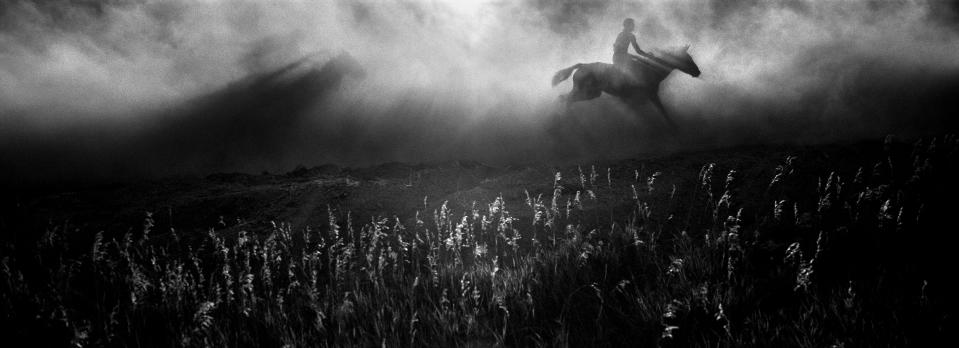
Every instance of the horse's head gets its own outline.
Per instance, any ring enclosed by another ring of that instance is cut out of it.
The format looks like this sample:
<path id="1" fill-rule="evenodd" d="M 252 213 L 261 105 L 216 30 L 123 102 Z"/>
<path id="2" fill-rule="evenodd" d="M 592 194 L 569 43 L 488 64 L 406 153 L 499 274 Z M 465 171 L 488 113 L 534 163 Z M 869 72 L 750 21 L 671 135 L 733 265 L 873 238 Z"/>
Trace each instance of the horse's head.
<path id="1" fill-rule="evenodd" d="M 689 46 L 687 44 L 686 46 L 671 50 L 666 50 L 660 58 L 666 61 L 672 65 L 677 69 L 686 73 L 694 77 L 699 77 L 701 73 L 697 65 L 689 54 L 688 51 Z"/>

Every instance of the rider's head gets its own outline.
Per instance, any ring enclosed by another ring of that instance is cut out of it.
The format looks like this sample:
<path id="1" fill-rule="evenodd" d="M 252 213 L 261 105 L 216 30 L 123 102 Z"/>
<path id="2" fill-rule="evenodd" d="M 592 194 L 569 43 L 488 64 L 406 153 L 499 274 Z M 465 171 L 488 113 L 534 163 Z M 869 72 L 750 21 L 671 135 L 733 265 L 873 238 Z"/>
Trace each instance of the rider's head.
<path id="1" fill-rule="evenodd" d="M 634 30 L 635 26 L 635 22 L 633 18 L 626 18 L 623 22 L 623 26 L 624 30 L 628 32 L 632 32 Z"/>

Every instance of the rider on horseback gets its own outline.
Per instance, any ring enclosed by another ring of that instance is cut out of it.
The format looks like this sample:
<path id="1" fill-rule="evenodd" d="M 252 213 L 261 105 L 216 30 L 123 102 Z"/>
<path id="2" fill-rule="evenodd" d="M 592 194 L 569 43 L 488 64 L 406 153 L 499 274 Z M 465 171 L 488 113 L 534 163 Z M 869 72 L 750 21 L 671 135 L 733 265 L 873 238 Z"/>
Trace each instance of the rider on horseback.
<path id="1" fill-rule="evenodd" d="M 666 116 L 666 111 L 663 106 L 658 93 L 662 83 L 675 69 L 694 77 L 699 77 L 701 72 L 688 51 L 688 45 L 679 49 L 658 51 L 655 56 L 640 49 L 633 32 L 635 24 L 633 19 L 627 18 L 623 23 L 624 28 L 617 38 L 614 46 L 613 65 L 601 62 L 585 63 L 578 63 L 556 72 L 551 81 L 553 87 L 572 76 L 573 86 L 571 91 L 561 97 L 568 105 L 573 102 L 598 98 L 604 92 L 628 101 L 639 101 L 648 100 Z M 642 57 L 630 55 L 627 50 L 630 44 Z"/>
<path id="2" fill-rule="evenodd" d="M 623 22 L 623 31 L 617 37 L 613 46 L 614 51 L 613 58 L 614 65 L 622 71 L 627 76 L 631 79 L 631 84 L 635 84 L 639 83 L 634 66 L 637 63 L 642 62 L 641 58 L 628 53 L 628 49 L 631 44 L 637 53 L 646 56 L 650 55 L 640 48 L 633 33 L 635 29 L 635 21 L 631 18 L 626 18 Z"/>

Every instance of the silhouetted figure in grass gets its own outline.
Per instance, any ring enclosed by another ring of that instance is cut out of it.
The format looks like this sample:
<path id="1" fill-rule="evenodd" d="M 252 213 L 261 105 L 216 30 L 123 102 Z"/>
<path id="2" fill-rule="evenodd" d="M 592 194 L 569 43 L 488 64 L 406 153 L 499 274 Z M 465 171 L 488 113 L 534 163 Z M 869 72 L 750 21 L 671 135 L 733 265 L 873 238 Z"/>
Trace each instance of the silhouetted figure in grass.
<path id="1" fill-rule="evenodd" d="M 573 75 L 573 88 L 571 92 L 560 97 L 568 103 L 597 98 L 604 92 L 619 97 L 632 106 L 649 101 L 660 110 L 667 122 L 672 124 L 658 94 L 661 82 L 674 70 L 679 70 L 697 78 L 700 74 L 699 68 L 688 53 L 688 46 L 674 50 L 664 50 L 654 55 L 641 50 L 632 32 L 635 25 L 633 20 L 628 18 L 623 22 L 624 28 L 614 43 L 613 65 L 599 62 L 589 63 L 580 63 L 559 71 L 554 76 L 552 80 L 553 87 Z M 629 44 L 643 56 L 635 56 L 628 53 Z"/>

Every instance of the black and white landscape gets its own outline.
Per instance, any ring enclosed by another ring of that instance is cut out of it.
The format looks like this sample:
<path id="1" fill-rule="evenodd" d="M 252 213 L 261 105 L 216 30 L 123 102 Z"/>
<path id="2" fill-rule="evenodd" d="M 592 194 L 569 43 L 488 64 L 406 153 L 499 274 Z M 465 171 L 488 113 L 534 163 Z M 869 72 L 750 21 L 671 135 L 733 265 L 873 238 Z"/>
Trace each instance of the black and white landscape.
<path id="1" fill-rule="evenodd" d="M 957 326 L 953 217 L 959 206 L 959 4 L 953 1 L 755 1 L 235 0 L 13 0 L 0 3 L 0 331 L 7 340 L 31 346 L 697 346 L 813 347 L 944 346 Z M 633 18 L 640 53 L 633 79 L 610 59 L 625 18 Z"/>

